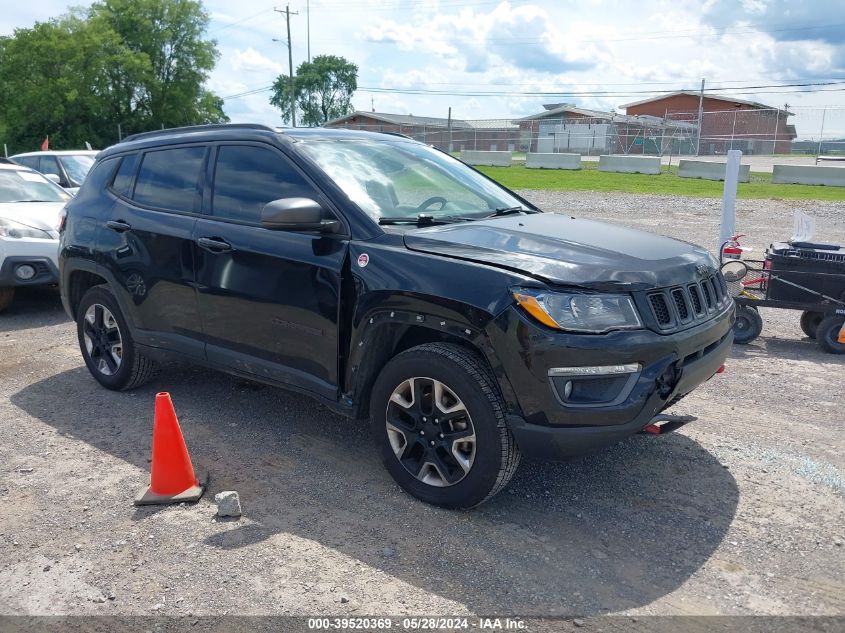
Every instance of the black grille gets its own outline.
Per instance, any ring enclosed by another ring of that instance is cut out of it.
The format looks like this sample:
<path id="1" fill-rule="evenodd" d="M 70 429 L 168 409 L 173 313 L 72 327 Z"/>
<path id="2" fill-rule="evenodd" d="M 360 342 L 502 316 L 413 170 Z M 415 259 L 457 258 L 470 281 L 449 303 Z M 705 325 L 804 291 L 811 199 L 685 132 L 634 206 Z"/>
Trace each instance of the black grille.
<path id="1" fill-rule="evenodd" d="M 696 285 L 690 285 L 688 288 L 690 296 L 692 303 L 694 313 L 698 315 L 703 313 L 702 300 L 701 301 L 700 288 Z"/>
<path id="2" fill-rule="evenodd" d="M 712 289 L 706 281 L 701 284 L 702 291 L 705 301 L 706 306 L 708 311 L 713 308 L 714 300 L 712 294 Z"/>
<path id="3" fill-rule="evenodd" d="M 712 277 L 707 281 L 713 289 L 715 299 L 717 303 L 721 302 L 722 298 L 721 286 L 719 282 L 717 281 L 716 277 Z"/>
<path id="4" fill-rule="evenodd" d="M 690 283 L 685 286 L 654 291 L 647 294 L 648 306 L 660 330 L 672 330 L 700 323 L 714 316 L 729 305 L 731 301 L 726 291 L 726 286 L 720 275 L 713 275 L 698 282 Z"/>
<path id="5" fill-rule="evenodd" d="M 40 276 L 49 274 L 50 270 L 46 263 L 42 262 L 33 262 L 31 265 L 35 268 L 36 272 L 36 276 Z"/>
<path id="6" fill-rule="evenodd" d="M 686 301 L 682 289 L 674 289 L 671 293 L 673 299 L 680 318 L 682 321 L 686 321 L 690 316 Z"/>
<path id="7" fill-rule="evenodd" d="M 664 326 L 670 324 L 672 320 L 667 301 L 662 293 L 650 294 L 648 298 L 655 317 L 659 325 Z"/>

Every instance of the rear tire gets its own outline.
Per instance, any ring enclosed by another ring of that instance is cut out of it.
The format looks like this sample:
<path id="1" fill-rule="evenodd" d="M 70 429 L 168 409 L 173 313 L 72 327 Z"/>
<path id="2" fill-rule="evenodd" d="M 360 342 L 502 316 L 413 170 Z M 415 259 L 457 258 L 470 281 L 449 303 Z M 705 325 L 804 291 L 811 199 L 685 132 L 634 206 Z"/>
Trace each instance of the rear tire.
<path id="1" fill-rule="evenodd" d="M 483 359 L 473 352 L 453 344 L 432 343 L 418 346 L 401 353 L 388 362 L 376 380 L 372 391 L 370 411 L 373 434 L 387 470 L 404 490 L 423 501 L 447 508 L 468 508 L 478 505 L 502 490 L 511 479 L 520 461 L 520 452 L 506 423 L 506 408 L 496 383 Z"/>
<path id="2" fill-rule="evenodd" d="M 0 287 L 0 312 L 2 312 L 10 306 L 13 301 L 15 293 L 15 287 Z"/>
<path id="3" fill-rule="evenodd" d="M 845 321 L 845 316 L 839 315 L 832 315 L 823 319 L 818 327 L 816 337 L 819 344 L 824 351 L 835 354 L 845 354 L 845 343 L 838 343 L 838 335 L 842 326 Z"/>
<path id="4" fill-rule="evenodd" d="M 115 298 L 106 286 L 96 286 L 85 293 L 77 309 L 77 327 L 78 339 L 83 358 L 93 377 L 103 386 L 111 390 L 128 390 L 141 386 L 157 374 L 157 365 L 140 351 L 133 340 L 125 319 Z"/>
<path id="5" fill-rule="evenodd" d="M 734 342 L 738 344 L 746 344 L 752 341 L 758 337 L 762 330 L 763 324 L 761 317 L 756 309 L 748 306 L 738 306 L 736 312 L 736 320 L 733 327 L 734 335 Z"/>
<path id="6" fill-rule="evenodd" d="M 816 339 L 818 326 L 824 318 L 824 314 L 820 312 L 808 311 L 804 311 L 801 316 L 800 322 L 800 326 L 803 332 L 811 339 Z"/>

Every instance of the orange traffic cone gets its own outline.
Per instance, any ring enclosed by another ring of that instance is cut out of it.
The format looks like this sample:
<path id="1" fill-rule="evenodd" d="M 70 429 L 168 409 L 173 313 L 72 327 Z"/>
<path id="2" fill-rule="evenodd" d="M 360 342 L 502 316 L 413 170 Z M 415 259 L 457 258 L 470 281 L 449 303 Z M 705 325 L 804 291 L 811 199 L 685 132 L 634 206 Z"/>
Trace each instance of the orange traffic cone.
<path id="1" fill-rule="evenodd" d="M 151 475 L 149 487 L 142 491 L 135 500 L 135 505 L 165 504 L 197 501 L 205 491 L 196 477 L 173 406 L 169 393 L 161 392 L 156 395 L 153 437 Z"/>

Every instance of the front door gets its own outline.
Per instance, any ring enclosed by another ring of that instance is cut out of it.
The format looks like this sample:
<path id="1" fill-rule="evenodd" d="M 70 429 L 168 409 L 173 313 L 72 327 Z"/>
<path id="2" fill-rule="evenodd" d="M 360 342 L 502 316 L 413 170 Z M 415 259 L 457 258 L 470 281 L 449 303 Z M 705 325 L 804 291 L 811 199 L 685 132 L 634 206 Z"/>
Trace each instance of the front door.
<path id="1" fill-rule="evenodd" d="M 338 318 L 341 271 L 349 244 L 339 237 L 264 229 L 260 225 L 261 209 L 266 203 L 279 198 L 298 197 L 321 199 L 320 194 L 282 153 L 272 146 L 257 143 L 218 145 L 207 177 L 213 179 L 208 214 L 197 221 L 194 231 L 196 269 L 199 304 L 208 360 L 243 372 L 293 385 L 329 398 L 336 398 L 338 381 Z"/>

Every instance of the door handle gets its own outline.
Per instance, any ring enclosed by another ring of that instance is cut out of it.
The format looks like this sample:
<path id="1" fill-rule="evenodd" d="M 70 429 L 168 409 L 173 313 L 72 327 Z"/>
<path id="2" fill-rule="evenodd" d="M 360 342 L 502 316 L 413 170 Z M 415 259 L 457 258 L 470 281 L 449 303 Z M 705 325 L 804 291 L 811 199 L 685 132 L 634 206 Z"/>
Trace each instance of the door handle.
<path id="1" fill-rule="evenodd" d="M 107 221 L 106 224 L 107 227 L 119 233 L 127 231 L 131 229 L 131 225 L 121 220 L 116 221 Z"/>
<path id="2" fill-rule="evenodd" d="M 230 244 L 219 238 L 201 237 L 196 240 L 197 245 L 207 251 L 214 253 L 219 253 L 230 252 L 234 250 Z"/>

